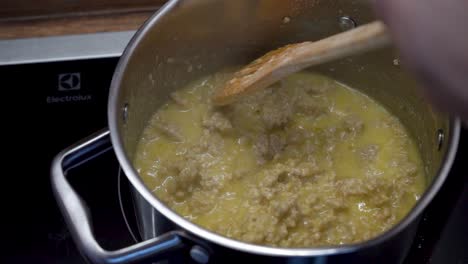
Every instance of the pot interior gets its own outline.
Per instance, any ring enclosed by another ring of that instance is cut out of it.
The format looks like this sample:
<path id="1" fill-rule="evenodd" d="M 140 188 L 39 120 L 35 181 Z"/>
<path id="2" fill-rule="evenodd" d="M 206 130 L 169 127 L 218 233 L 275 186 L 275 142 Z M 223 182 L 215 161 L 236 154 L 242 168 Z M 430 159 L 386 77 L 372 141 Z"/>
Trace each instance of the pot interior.
<path id="1" fill-rule="evenodd" d="M 137 38 L 137 45 L 132 49 L 122 73 L 116 109 L 123 109 L 128 105 L 128 115 L 124 123 L 122 113 L 114 113 L 127 157 L 132 160 L 140 136 L 149 119 L 166 100 L 171 92 L 202 76 L 216 72 L 227 67 L 245 64 L 268 51 L 289 43 L 317 40 L 348 28 L 354 24 L 359 25 L 374 20 L 373 13 L 368 1 L 360 0 L 332 0 L 328 1 L 312 0 L 287 1 L 281 0 L 247 0 L 225 1 L 204 0 L 200 1 L 174 1 L 170 3 L 170 12 L 151 19 Z M 310 69 L 327 75 L 374 98 L 400 119 L 415 140 L 422 156 L 427 176 L 426 181 L 429 185 L 437 174 L 447 150 L 450 120 L 447 116 L 434 110 L 422 96 L 415 82 L 399 63 L 398 54 L 392 47 L 338 61 Z M 445 143 L 440 148 L 437 135 L 439 131 L 446 134 Z"/>

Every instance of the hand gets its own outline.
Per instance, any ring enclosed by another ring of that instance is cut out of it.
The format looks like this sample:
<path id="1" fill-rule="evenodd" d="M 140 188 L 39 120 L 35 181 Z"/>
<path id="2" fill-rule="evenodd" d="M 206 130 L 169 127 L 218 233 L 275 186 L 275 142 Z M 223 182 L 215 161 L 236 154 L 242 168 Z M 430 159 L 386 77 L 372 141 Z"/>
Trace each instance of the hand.
<path id="1" fill-rule="evenodd" d="M 394 42 L 401 52 L 402 58 L 402 63 L 408 67 L 422 83 L 430 99 L 444 110 L 468 120 L 468 0 L 375 0 L 376 9 L 379 16 L 388 26 Z"/>

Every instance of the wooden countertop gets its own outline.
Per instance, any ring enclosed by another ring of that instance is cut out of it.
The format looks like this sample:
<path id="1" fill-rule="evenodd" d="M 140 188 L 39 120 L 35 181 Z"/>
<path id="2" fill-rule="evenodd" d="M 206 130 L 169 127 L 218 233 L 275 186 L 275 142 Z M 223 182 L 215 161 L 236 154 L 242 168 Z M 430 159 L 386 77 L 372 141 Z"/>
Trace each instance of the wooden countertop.
<path id="1" fill-rule="evenodd" d="M 157 10 L 157 6 L 151 8 L 114 12 L 107 12 L 67 15 L 69 16 L 62 16 L 22 19 L 0 20 L 0 40 L 5 39 L 11 39 L 54 36 L 80 34 L 117 31 L 136 30 Z"/>

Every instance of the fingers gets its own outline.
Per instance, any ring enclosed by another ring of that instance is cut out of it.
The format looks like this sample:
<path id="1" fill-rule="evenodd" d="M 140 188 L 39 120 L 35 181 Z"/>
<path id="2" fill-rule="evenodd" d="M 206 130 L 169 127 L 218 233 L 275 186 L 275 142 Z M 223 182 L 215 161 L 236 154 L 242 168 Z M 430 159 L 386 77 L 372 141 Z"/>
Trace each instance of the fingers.
<path id="1" fill-rule="evenodd" d="M 426 92 L 432 100 L 444 110 L 454 114 L 463 116 L 468 120 L 468 16 L 466 12 L 468 8 L 468 0 L 376 0 L 375 4 L 378 15 L 387 25 L 392 35 L 395 44 L 402 54 L 403 62 L 415 75 L 424 87 Z"/>

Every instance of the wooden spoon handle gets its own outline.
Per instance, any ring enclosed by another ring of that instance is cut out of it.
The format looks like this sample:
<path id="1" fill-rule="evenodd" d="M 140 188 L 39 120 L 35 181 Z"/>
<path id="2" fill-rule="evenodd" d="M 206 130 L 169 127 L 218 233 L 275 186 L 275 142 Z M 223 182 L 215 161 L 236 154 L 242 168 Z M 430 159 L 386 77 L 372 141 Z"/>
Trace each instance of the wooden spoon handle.
<path id="1" fill-rule="evenodd" d="M 390 39 L 387 33 L 386 27 L 381 21 L 377 21 L 343 32 L 315 42 L 307 42 L 295 49 L 295 54 L 291 56 L 293 59 L 286 64 L 296 67 L 304 68 L 328 62 L 362 52 L 382 47 L 390 44 Z"/>

